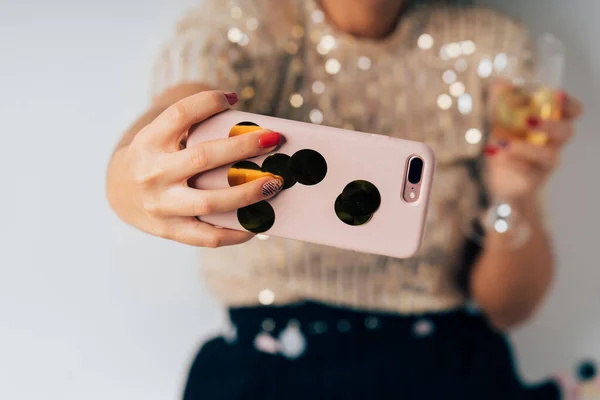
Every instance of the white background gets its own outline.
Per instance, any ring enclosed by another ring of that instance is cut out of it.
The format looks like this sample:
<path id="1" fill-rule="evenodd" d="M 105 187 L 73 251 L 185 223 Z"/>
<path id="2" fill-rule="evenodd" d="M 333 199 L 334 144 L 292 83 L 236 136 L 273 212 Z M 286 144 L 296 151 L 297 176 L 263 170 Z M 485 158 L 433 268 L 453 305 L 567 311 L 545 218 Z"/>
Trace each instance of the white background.
<path id="1" fill-rule="evenodd" d="M 104 170 L 113 145 L 130 122 L 146 107 L 151 68 L 159 45 L 170 35 L 174 23 L 195 0 L 97 1 L 54 0 L 0 0 L 0 129 L 2 141 L 0 163 L 2 221 L 0 227 L 0 399 L 178 399 L 188 363 L 202 340 L 219 325 L 223 312 L 201 287 L 196 250 L 143 235 L 119 222 L 110 211 L 104 197 Z M 516 10 L 538 31 L 550 30 L 567 42 L 569 54 L 566 87 L 585 101 L 588 113 L 579 125 L 579 135 L 564 155 L 563 166 L 551 184 L 551 206 L 555 214 L 556 240 L 560 261 L 558 280 L 546 305 L 531 324 L 514 335 L 522 371 L 528 379 L 536 379 L 558 369 L 567 368 L 584 355 L 600 358 L 600 273 L 597 260 L 600 192 L 598 182 L 600 139 L 597 94 L 600 63 L 598 49 L 600 1 L 496 0 L 503 7 Z"/>

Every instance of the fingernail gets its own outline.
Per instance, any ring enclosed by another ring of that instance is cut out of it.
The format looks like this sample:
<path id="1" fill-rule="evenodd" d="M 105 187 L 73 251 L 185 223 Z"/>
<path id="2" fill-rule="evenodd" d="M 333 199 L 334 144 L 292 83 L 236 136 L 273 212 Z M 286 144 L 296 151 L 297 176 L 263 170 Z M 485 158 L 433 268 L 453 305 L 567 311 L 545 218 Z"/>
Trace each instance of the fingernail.
<path id="1" fill-rule="evenodd" d="M 564 101 L 568 99 L 568 95 L 567 93 L 563 91 L 559 91 L 557 94 L 558 98 L 562 101 Z"/>
<path id="2" fill-rule="evenodd" d="M 563 91 L 559 91 L 557 94 L 558 101 L 561 107 L 566 108 L 569 98 L 569 97 L 567 93 Z"/>
<path id="3" fill-rule="evenodd" d="M 268 197 L 272 196 L 282 190 L 283 186 L 283 181 L 279 179 L 273 179 L 268 181 L 263 185 L 262 189 L 262 193 L 264 197 Z"/>
<path id="4" fill-rule="evenodd" d="M 498 151 L 498 147 L 489 145 L 486 145 L 484 149 L 484 154 L 487 156 L 491 156 L 489 157 L 496 155 L 496 154 Z"/>
<path id="5" fill-rule="evenodd" d="M 238 98 L 237 94 L 233 92 L 228 92 L 224 93 L 225 98 L 226 97 L 229 104 L 229 105 L 233 105 L 237 103 L 239 99 Z"/>
<path id="6" fill-rule="evenodd" d="M 258 141 L 261 148 L 270 148 L 278 145 L 281 141 L 281 135 L 277 132 L 267 132 L 269 133 L 265 133 L 260 136 Z"/>
<path id="7" fill-rule="evenodd" d="M 531 116 L 526 119 L 526 125 L 527 123 L 528 127 L 533 128 L 538 127 L 541 123 L 541 119 L 537 117 L 533 116 Z"/>

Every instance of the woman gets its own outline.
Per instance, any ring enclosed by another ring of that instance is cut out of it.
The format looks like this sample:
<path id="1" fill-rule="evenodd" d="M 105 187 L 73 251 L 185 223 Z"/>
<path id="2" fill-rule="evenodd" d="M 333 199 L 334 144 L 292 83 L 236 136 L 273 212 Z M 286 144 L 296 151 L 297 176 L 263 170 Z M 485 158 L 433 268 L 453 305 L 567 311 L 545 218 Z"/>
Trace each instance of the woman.
<path id="1" fill-rule="evenodd" d="M 192 366 L 184 399 L 216 398 L 499 399 L 560 399 L 559 385 L 551 382 L 536 388 L 524 388 L 516 377 L 505 338 L 500 332 L 525 321 L 538 307 L 552 280 L 554 263 L 549 240 L 538 205 L 540 188 L 553 171 L 561 149 L 572 135 L 572 121 L 580 112 L 576 101 L 565 95 L 565 119 L 559 122 L 528 121 L 531 126 L 548 133 L 551 141 L 543 147 L 516 140 L 484 146 L 484 106 L 481 96 L 497 80 L 531 78 L 534 62 L 529 38 L 523 25 L 491 9 L 436 3 L 417 4 L 407 0 L 209 1 L 184 19 L 158 65 L 153 105 L 122 138 L 108 169 L 107 190 L 112 207 L 122 219 L 145 232 L 204 248 L 204 274 L 210 288 L 229 308 L 233 331 L 204 345 Z M 193 217 L 237 209 L 273 195 L 268 177 L 221 191 L 193 190 L 186 185 L 188 177 L 218 166 L 275 150 L 285 132 L 262 131 L 183 149 L 182 143 L 190 126 L 234 105 L 245 111 L 425 141 L 435 150 L 438 163 L 426 236 L 420 253 L 413 260 L 397 260 L 329 248 L 212 227 Z M 531 229 L 526 244 L 509 252 L 506 234 L 488 233 L 480 251 L 468 241 L 468 225 L 479 212 L 481 194 L 506 197 Z M 477 303 L 482 313 L 466 312 L 467 298 Z"/>

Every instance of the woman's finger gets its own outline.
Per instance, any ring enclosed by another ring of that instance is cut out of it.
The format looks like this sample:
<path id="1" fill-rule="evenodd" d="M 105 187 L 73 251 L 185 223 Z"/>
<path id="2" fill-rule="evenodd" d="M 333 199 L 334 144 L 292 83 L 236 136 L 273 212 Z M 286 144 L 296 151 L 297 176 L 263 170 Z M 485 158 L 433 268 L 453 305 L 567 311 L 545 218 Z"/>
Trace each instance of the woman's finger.
<path id="1" fill-rule="evenodd" d="M 575 119 L 581 115 L 583 111 L 583 107 L 580 101 L 564 92 L 561 92 L 560 96 L 561 96 L 562 105 L 563 111 L 563 118 L 569 120 Z"/>
<path id="2" fill-rule="evenodd" d="M 203 121 L 211 116 L 227 109 L 237 101 L 237 94 L 220 91 L 205 91 L 185 98 L 170 106 L 137 135 L 143 140 L 155 148 L 167 151 L 178 151 L 182 137 L 193 124 Z"/>
<path id="3" fill-rule="evenodd" d="M 279 178 L 265 177 L 240 185 L 222 189 L 210 190 L 199 190 L 183 186 L 179 186 L 171 188 L 164 193 L 157 210 L 162 214 L 168 216 L 190 216 L 195 217 L 228 212 L 233 211 L 272 197 L 283 189 L 283 181 Z"/>
<path id="4" fill-rule="evenodd" d="M 236 245 L 246 242 L 256 236 L 250 232 L 238 231 L 215 227 L 209 224 L 202 222 L 195 218 L 191 217 L 189 218 L 182 218 L 175 221 L 170 228 L 170 232 L 167 238 L 182 243 L 199 247 L 213 248 Z"/>
<path id="5" fill-rule="evenodd" d="M 230 163 L 268 153 L 281 143 L 282 138 L 279 133 L 266 130 L 260 130 L 239 136 L 199 143 L 180 151 L 167 155 L 165 171 L 165 178 L 172 182 L 186 180 L 195 175 Z"/>
<path id="6" fill-rule="evenodd" d="M 542 121 L 535 131 L 543 132 L 547 135 L 549 144 L 558 147 L 562 146 L 568 142 L 572 137 L 574 132 L 573 127 L 573 123 L 569 120 L 563 120 L 559 121 Z"/>
<path id="7" fill-rule="evenodd" d="M 499 154 L 499 156 L 526 162 L 537 168 L 544 170 L 552 169 L 557 163 L 558 153 L 555 148 L 546 146 L 539 146 L 528 143 L 524 141 L 511 141 Z"/>

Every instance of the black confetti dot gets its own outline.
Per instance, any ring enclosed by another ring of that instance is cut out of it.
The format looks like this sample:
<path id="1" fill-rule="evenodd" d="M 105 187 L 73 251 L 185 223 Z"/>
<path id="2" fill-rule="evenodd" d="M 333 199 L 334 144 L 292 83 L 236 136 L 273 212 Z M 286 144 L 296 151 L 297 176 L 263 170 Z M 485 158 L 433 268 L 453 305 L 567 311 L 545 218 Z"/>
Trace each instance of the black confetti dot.
<path id="1" fill-rule="evenodd" d="M 262 166 L 262 172 L 268 172 L 281 177 L 284 179 L 284 183 L 283 190 L 291 188 L 296 182 L 296 180 L 291 172 L 290 167 L 290 161 L 291 159 L 288 155 L 280 153 L 276 153 L 264 159 Z"/>
<path id="2" fill-rule="evenodd" d="M 340 220 L 349 225 L 362 225 L 368 222 L 379 208 L 381 203 L 381 196 L 379 191 L 372 183 L 362 180 L 350 182 L 336 199 L 334 207 L 336 214 Z"/>
<path id="3" fill-rule="evenodd" d="M 325 177 L 327 173 L 327 163 L 323 156 L 315 150 L 305 149 L 297 152 L 291 157 L 290 164 L 290 169 L 291 173 L 297 182 L 306 185 L 315 185 L 321 182 Z"/>
<path id="4" fill-rule="evenodd" d="M 271 228 L 275 221 L 275 213 L 271 205 L 265 201 L 263 201 L 238 209 L 237 214 L 238 220 L 244 229 L 256 234 L 265 232 Z"/>
<path id="5" fill-rule="evenodd" d="M 577 370 L 577 375 L 580 381 L 588 381 L 594 379 L 596 375 L 597 371 L 596 366 L 594 362 L 590 360 L 586 360 L 580 364 Z"/>

